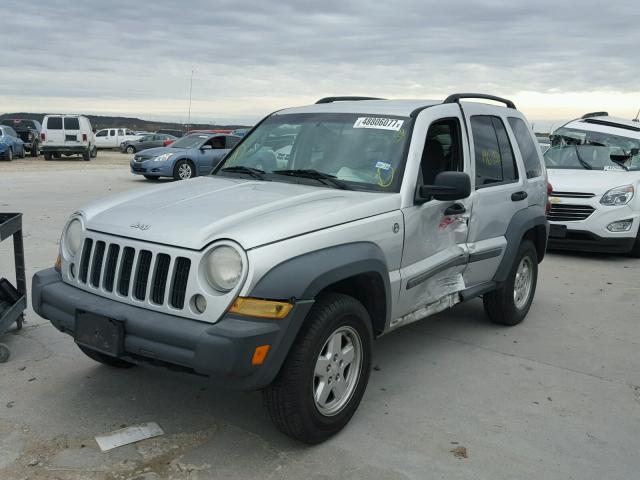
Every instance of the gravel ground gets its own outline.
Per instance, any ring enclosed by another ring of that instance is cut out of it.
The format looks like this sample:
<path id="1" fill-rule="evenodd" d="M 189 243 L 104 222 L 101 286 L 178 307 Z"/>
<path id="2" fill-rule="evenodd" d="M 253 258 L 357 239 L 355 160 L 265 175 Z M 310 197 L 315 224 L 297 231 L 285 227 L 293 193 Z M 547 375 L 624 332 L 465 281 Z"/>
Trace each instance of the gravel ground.
<path id="1" fill-rule="evenodd" d="M 261 406 L 260 394 L 215 390 L 204 379 L 146 367 L 120 371 L 98 365 L 80 353 L 72 341 L 29 310 L 25 329 L 5 335 L 2 340 L 12 349 L 12 359 L 0 367 L 0 479 L 208 479 L 212 478 L 363 479 L 633 479 L 640 468 L 638 449 L 640 437 L 640 336 L 638 308 L 640 288 L 640 261 L 621 256 L 550 253 L 541 267 L 536 300 L 524 324 L 507 329 L 487 322 L 478 299 L 395 332 L 375 343 L 375 368 L 360 409 L 344 431 L 326 443 L 312 448 L 295 443 L 275 431 Z M 95 161 L 63 160 L 45 162 L 42 158 L 0 162 L 0 211 L 23 211 L 28 274 L 53 265 L 62 224 L 78 205 L 113 192 L 148 187 L 151 183 L 128 174 L 129 155 L 101 151 Z M 150 421 L 159 422 L 166 435 L 101 454 L 93 437 L 125 426 Z M 0 275 L 12 270 L 10 245 L 0 245 Z"/>

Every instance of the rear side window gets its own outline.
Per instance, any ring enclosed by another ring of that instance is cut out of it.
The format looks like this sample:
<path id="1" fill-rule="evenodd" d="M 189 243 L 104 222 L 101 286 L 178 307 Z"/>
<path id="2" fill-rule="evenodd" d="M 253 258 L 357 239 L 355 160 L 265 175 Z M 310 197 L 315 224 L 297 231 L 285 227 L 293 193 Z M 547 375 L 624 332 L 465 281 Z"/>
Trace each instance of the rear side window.
<path id="1" fill-rule="evenodd" d="M 476 189 L 494 185 L 515 182 L 518 178 L 518 173 L 512 148 L 503 123 L 499 117 L 491 116 L 472 116 L 471 123 L 475 153 Z"/>
<path id="2" fill-rule="evenodd" d="M 534 178 L 542 175 L 541 162 L 536 148 L 532 138 L 530 130 L 522 119 L 515 117 L 509 117 L 508 120 L 514 134 L 524 162 L 527 178 Z"/>
<path id="3" fill-rule="evenodd" d="M 47 122 L 47 128 L 50 130 L 62 130 L 62 117 L 48 117 Z"/>
<path id="4" fill-rule="evenodd" d="M 65 117 L 64 120 L 64 129 L 67 130 L 78 130 L 80 129 L 79 124 L 79 119 L 76 117 Z"/>

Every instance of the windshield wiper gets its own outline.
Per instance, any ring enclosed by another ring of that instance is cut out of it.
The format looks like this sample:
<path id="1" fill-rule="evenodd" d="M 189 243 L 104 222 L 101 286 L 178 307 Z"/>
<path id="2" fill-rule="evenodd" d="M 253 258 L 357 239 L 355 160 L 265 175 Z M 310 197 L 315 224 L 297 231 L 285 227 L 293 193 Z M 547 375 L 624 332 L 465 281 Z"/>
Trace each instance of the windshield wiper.
<path id="1" fill-rule="evenodd" d="M 629 171 L 629 167 L 623 162 L 632 158 L 632 155 L 617 155 L 611 154 L 610 156 L 610 160 L 617 165 L 621 167 L 626 171 Z M 626 160 L 621 160 L 618 158 L 624 159 Z"/>
<path id="2" fill-rule="evenodd" d="M 325 173 L 312 169 L 285 169 L 283 170 L 273 170 L 273 174 L 283 175 L 295 177 L 307 178 L 317 180 L 327 185 L 331 185 L 339 189 L 348 190 L 352 189 L 346 184 L 333 175 Z"/>
<path id="3" fill-rule="evenodd" d="M 254 178 L 261 180 L 264 180 L 265 171 L 255 168 L 243 166 L 232 166 L 226 167 L 221 169 L 222 172 L 239 173 L 244 173 L 249 175 Z"/>
<path id="4" fill-rule="evenodd" d="M 573 144 L 578 159 L 581 164 L 585 169 L 592 170 L 593 168 L 591 165 L 582 158 L 577 147 L 577 145 Z"/>

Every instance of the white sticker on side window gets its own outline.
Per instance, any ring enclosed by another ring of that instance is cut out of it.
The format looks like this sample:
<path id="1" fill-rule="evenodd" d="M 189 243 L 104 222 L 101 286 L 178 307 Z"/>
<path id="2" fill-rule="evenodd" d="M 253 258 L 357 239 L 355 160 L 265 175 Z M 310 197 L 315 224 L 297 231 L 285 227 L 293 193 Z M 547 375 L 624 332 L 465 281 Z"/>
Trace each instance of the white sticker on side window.
<path id="1" fill-rule="evenodd" d="M 604 166 L 603 169 L 605 171 L 622 171 L 626 170 L 621 166 L 617 166 Z"/>
<path id="2" fill-rule="evenodd" d="M 368 128 L 388 130 L 395 131 L 399 131 L 405 121 L 391 118 L 373 117 L 360 117 L 354 122 L 353 128 Z"/>

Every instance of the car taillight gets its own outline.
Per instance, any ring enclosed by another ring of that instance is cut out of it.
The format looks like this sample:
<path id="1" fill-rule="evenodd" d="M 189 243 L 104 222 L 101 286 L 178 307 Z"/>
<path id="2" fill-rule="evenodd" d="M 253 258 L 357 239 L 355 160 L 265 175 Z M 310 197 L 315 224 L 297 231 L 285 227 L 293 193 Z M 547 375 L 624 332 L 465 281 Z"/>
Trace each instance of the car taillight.
<path id="1" fill-rule="evenodd" d="M 546 204 L 545 213 L 547 216 L 550 212 L 551 208 L 552 205 L 549 199 L 549 198 L 553 191 L 553 187 L 547 180 L 547 200 Z"/>
<path id="2" fill-rule="evenodd" d="M 87 135 L 88 134 L 84 133 L 82 135 L 82 140 L 83 142 L 87 141 Z"/>
<path id="3" fill-rule="evenodd" d="M 45 141 L 46 137 L 45 133 L 41 133 L 41 140 L 44 141 Z"/>

